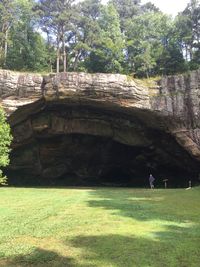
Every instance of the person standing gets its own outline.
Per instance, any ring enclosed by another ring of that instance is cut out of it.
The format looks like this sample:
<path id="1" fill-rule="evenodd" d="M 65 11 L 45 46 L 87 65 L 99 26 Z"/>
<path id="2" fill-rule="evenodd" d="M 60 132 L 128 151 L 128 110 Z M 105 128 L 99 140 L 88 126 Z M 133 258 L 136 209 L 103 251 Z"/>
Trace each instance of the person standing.
<path id="1" fill-rule="evenodd" d="M 154 183 L 155 179 L 151 173 L 149 177 L 150 188 L 153 189 L 154 187 Z"/>

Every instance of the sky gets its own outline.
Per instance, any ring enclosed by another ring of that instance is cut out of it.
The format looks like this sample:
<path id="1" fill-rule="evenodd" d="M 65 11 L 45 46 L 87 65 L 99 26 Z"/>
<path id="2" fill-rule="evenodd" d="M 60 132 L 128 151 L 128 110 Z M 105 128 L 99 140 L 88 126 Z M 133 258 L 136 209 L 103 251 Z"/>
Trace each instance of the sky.
<path id="1" fill-rule="evenodd" d="M 165 13 L 170 14 L 174 16 L 178 14 L 177 13 L 184 10 L 187 5 L 187 3 L 190 1 L 188 0 L 142 0 L 142 3 L 151 2 L 155 4 L 159 9 Z"/>

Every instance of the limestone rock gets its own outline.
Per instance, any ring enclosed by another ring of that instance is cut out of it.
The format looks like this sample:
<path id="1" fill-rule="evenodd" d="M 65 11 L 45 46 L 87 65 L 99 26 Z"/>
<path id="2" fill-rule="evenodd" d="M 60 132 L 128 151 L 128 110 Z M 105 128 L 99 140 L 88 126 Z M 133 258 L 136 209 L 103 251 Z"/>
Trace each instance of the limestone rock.
<path id="1" fill-rule="evenodd" d="M 9 115 L 15 111 L 21 106 L 23 106 L 34 102 L 38 99 L 42 97 L 41 86 L 43 81 L 43 77 L 41 75 L 35 74 L 24 73 L 20 73 L 4 70 L 0 70 L 0 94 L 1 104 Z"/>
<path id="2" fill-rule="evenodd" d="M 197 178 L 200 171 L 200 127 L 199 123 L 200 113 L 200 70 L 184 75 L 171 76 L 162 78 L 154 88 L 147 88 L 131 78 L 124 75 L 116 74 L 61 73 L 44 76 L 36 74 L 18 73 L 0 69 L 0 103 L 7 113 L 12 129 L 14 140 L 12 145 L 11 164 L 9 168 L 9 174 L 14 177 L 18 176 L 19 181 L 26 183 L 45 184 L 52 183 L 91 184 L 115 183 L 122 184 L 143 184 L 150 171 L 165 178 L 179 181 L 184 181 L 190 177 Z"/>

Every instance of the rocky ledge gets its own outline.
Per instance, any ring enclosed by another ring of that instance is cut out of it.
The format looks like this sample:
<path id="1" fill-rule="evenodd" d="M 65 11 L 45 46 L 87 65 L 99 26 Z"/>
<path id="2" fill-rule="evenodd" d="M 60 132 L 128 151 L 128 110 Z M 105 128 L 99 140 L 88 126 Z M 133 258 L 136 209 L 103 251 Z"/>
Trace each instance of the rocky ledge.
<path id="1" fill-rule="evenodd" d="M 199 119 L 200 111 L 199 107 L 200 97 L 200 71 L 196 71 L 183 75 L 164 77 L 150 88 L 143 85 L 139 82 L 125 75 L 113 74 L 61 73 L 43 76 L 37 74 L 19 73 L 0 70 L 0 102 L 7 114 L 14 138 L 12 146 L 11 163 L 7 171 L 13 184 L 81 184 L 144 185 L 150 171 L 161 180 L 168 178 L 171 184 L 186 184 L 189 179 L 198 180 L 200 169 L 200 134 Z"/>

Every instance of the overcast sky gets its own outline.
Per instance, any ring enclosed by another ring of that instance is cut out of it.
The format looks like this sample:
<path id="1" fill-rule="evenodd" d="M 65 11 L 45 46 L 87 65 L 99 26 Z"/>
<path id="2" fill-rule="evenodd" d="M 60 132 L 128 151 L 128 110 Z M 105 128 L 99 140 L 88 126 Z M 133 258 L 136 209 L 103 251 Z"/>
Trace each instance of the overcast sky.
<path id="1" fill-rule="evenodd" d="M 174 16 L 179 12 L 184 10 L 187 5 L 187 2 L 188 4 L 189 0 L 142 0 L 143 3 L 149 2 L 149 1 L 155 4 L 159 9 L 165 13 L 170 14 L 172 14 Z"/>

